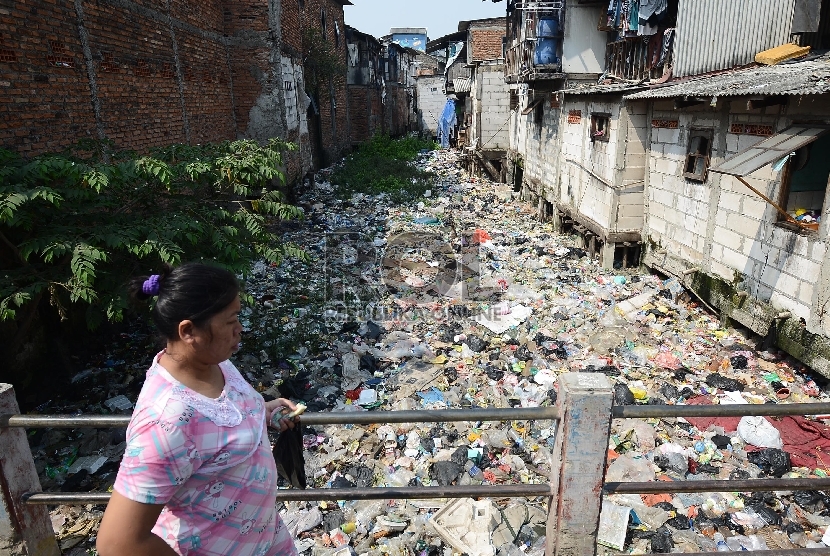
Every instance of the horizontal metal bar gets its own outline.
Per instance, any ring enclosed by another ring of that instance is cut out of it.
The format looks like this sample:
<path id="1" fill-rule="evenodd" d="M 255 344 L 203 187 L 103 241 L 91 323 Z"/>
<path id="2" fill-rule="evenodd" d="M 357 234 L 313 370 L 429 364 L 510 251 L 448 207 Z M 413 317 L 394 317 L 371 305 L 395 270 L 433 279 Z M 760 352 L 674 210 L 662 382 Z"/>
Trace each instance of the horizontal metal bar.
<path id="1" fill-rule="evenodd" d="M 631 482 L 606 482 L 603 487 L 604 492 L 610 494 L 680 493 L 703 492 L 747 492 L 770 491 L 792 491 L 823 490 L 830 489 L 830 478 L 804 479 L 781 479 L 772 478 L 768 479 L 730 480 L 677 481 Z"/>
<path id="2" fill-rule="evenodd" d="M 612 406 L 612 418 L 650 418 L 673 417 L 699 417 L 764 416 L 807 415 L 830 415 L 830 403 L 795 403 L 791 404 L 730 404 L 708 405 L 638 405 Z"/>
<path id="3" fill-rule="evenodd" d="M 417 499 L 482 497 L 486 496 L 501 498 L 551 496 L 551 488 L 550 484 L 517 484 L 515 485 L 474 485 L 431 487 L 382 487 L 319 489 L 282 489 L 277 492 L 276 499 L 280 501 L 358 500 Z M 34 505 L 81 504 L 106 504 L 112 494 L 99 492 L 78 493 L 46 492 L 44 493 L 26 493 L 21 496 L 24 503 Z"/>
<path id="4" fill-rule="evenodd" d="M 301 423 L 311 425 L 352 424 L 397 423 L 429 423 L 479 421 L 547 420 L 559 420 L 559 409 L 555 407 L 528 407 L 526 408 L 476 408 L 460 410 L 430 410 L 396 411 L 354 412 L 337 412 L 304 414 L 301 418 Z"/>
<path id="5" fill-rule="evenodd" d="M 0 418 L 0 428 L 13 427 L 42 428 L 125 428 L 129 423 L 130 415 L 18 415 L 2 414 Z"/>
<path id="6" fill-rule="evenodd" d="M 559 412 L 557 407 L 529 407 L 527 408 L 476 408 L 460 410 L 363 411 L 348 412 L 306 413 L 300 419 L 303 424 L 312 426 L 319 425 L 394 423 L 423 423 L 530 420 L 559 420 Z M 1 414 L 0 419 L 0 427 L 57 428 L 111 428 L 126 427 L 131 419 L 126 415 L 17 415 Z"/>

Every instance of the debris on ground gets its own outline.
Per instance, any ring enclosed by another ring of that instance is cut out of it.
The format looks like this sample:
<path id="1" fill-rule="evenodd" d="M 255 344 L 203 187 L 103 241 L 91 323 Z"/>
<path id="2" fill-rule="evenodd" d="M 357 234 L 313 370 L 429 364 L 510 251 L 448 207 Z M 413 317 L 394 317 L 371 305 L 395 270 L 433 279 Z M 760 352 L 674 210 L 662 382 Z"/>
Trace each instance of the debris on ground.
<path id="1" fill-rule="evenodd" d="M 830 401 L 825 383 L 803 366 L 744 330 L 725 328 L 673 279 L 624 268 L 604 271 L 573 237 L 556 234 L 511 188 L 469 175 L 461 169 L 457 152 L 421 152 L 415 164 L 434 175 L 434 185 L 420 200 L 398 205 L 382 195 L 339 198 L 329 170 L 318 172 L 314 185 L 298 199 L 306 220 L 284 223 L 283 239 L 304 247 L 312 263 L 287 260 L 277 267 L 258 263 L 247 278 L 247 290 L 256 302 L 240 315 L 247 332 L 244 350 L 234 359 L 244 376 L 267 397 L 287 396 L 306 403 L 311 411 L 367 411 L 489 407 L 530 407 L 556 404 L 558 375 L 569 372 L 603 373 L 614 383 L 614 404 L 750 404 Z M 499 423 L 383 424 L 379 425 L 306 427 L 303 442 L 309 487 L 413 486 L 547 483 L 556 428 L 553 421 Z M 298 551 L 315 556 L 438 554 L 466 553 L 472 556 L 540 556 L 544 552 L 546 499 L 292 502 L 282 505 L 285 521 L 297 539 Z M 743 418 L 615 420 L 609 442 L 608 480 L 721 480 L 767 477 L 826 477 L 830 471 L 830 415 L 779 419 Z M 716 533 L 732 551 L 819 547 L 830 522 L 830 498 L 822 492 L 758 492 L 605 496 L 599 538 L 603 550 L 648 553 L 716 551 Z M 33 430 L 30 439 L 44 491 L 105 491 L 112 485 L 124 447 L 123 430 Z M 113 355 L 72 378 L 76 402 L 51 402 L 38 409 L 43 413 L 129 414 L 151 357 L 148 338 L 136 332 Z M 59 507 L 51 514 L 63 550 L 92 545 L 102 506 Z"/>

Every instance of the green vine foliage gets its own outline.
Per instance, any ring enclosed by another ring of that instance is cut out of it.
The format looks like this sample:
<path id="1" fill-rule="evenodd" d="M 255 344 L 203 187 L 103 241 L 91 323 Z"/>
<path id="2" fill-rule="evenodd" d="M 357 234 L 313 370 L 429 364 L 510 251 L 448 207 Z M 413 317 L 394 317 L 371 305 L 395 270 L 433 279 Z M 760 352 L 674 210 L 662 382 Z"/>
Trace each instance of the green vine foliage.
<path id="1" fill-rule="evenodd" d="M 294 147 L 275 139 L 263 146 L 249 139 L 197 146 L 171 145 L 144 156 L 131 152 L 114 152 L 110 143 L 85 142 L 62 154 L 47 154 L 27 161 L 10 151 L 0 149 L 0 321 L 19 318 L 21 310 L 32 310 L 45 295 L 62 319 L 79 309 L 85 310 L 87 326 L 94 328 L 105 320 L 120 321 L 127 306 L 123 285 L 129 277 L 159 269 L 161 264 L 200 260 L 244 274 L 256 259 L 277 263 L 285 257 L 307 257 L 299 247 L 281 242 L 271 226 L 279 220 L 302 218 L 302 210 L 287 203 L 279 188 L 283 183 L 281 152 Z"/>
<path id="2" fill-rule="evenodd" d="M 327 85 L 330 79 L 344 78 L 347 70 L 346 65 L 342 62 L 334 45 L 328 41 L 319 29 L 306 27 L 303 31 L 302 43 L 303 47 L 303 64 L 307 93 L 314 95 L 319 95 L 323 85 Z"/>

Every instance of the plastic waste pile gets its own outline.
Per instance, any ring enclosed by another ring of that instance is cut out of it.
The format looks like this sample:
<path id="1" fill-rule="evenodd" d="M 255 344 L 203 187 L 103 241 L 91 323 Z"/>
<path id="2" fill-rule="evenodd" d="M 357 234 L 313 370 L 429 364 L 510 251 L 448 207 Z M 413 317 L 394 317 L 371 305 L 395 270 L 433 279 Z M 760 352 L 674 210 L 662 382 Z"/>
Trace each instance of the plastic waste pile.
<path id="1" fill-rule="evenodd" d="M 259 262 L 245 279 L 255 303 L 244 310 L 245 348 L 234 360 L 252 384 L 266 396 L 285 396 L 304 401 L 311 411 L 368 411 L 552 405 L 557 399 L 557 377 L 575 371 L 606 374 L 615 385 L 614 404 L 694 404 L 785 403 L 830 400 L 823 383 L 806 368 L 742 330 L 726 329 L 673 279 L 626 269 L 602 270 L 574 238 L 554 233 L 509 187 L 466 175 L 453 151 L 423 152 L 416 164 L 434 173 L 434 188 L 408 204 L 395 204 L 382 195 L 341 197 L 325 170 L 299 199 L 306 220 L 283 225 L 283 239 L 305 248 L 312 263 L 288 260 L 275 267 Z M 376 426 L 305 427 L 303 440 L 310 487 L 344 487 L 547 483 L 555 422 L 385 424 L 380 412 Z M 465 554 L 472 556 L 540 556 L 544 552 L 546 499 L 291 502 L 280 506 L 300 552 L 313 556 Z M 830 435 L 821 417 L 802 419 L 693 419 L 615 420 L 608 446 L 607 481 L 654 481 L 828 476 L 830 457 L 803 446 L 830 446 Z M 830 525 L 830 496 L 813 491 L 797 493 L 716 493 L 604 496 L 600 530 L 601 551 L 686 552 L 828 546 L 821 540 Z M 105 490 L 113 483 L 123 448 L 123 431 L 40 430 L 30 437 L 44 490 Z M 55 401 L 40 408 L 42 412 L 129 413 L 153 351 L 150 338 L 137 332 L 124 337 L 123 346 L 73 378 L 74 405 Z M 94 528 L 85 529 L 102 508 L 91 506 L 75 516 L 63 505 L 52 513 L 63 548 L 90 546 L 76 541 L 78 530 L 94 540 Z"/>

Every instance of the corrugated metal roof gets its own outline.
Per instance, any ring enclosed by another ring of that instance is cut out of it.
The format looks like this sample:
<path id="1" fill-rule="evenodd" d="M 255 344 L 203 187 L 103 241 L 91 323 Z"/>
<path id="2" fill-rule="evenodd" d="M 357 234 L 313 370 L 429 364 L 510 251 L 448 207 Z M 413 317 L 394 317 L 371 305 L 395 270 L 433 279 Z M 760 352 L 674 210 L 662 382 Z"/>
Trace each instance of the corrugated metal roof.
<path id="1" fill-rule="evenodd" d="M 757 53 L 789 41 L 795 0 L 679 0 L 673 72 L 675 76 L 682 77 L 750 64 Z"/>
<path id="2" fill-rule="evenodd" d="M 734 70 L 715 75 L 699 77 L 664 86 L 660 86 L 626 96 L 625 99 L 646 99 L 697 96 L 705 97 L 722 96 L 787 95 L 821 94 L 830 92 L 830 56 L 826 55 L 809 61 L 790 63 L 784 63 L 774 66 L 756 66 Z"/>
<path id="3" fill-rule="evenodd" d="M 620 84 L 596 85 L 579 86 L 563 89 L 562 92 L 566 94 L 575 95 L 607 94 L 616 93 L 620 94 L 631 93 L 648 88 L 644 85 L 638 85 L 626 83 Z"/>
<path id="4" fill-rule="evenodd" d="M 781 159 L 800 148 L 816 140 L 830 130 L 827 126 L 793 125 L 728 159 L 709 171 L 736 176 L 745 176 L 765 166 Z"/>
<path id="5" fill-rule="evenodd" d="M 471 90 L 471 78 L 455 78 L 453 81 L 454 92 L 459 93 L 469 93 Z"/>

